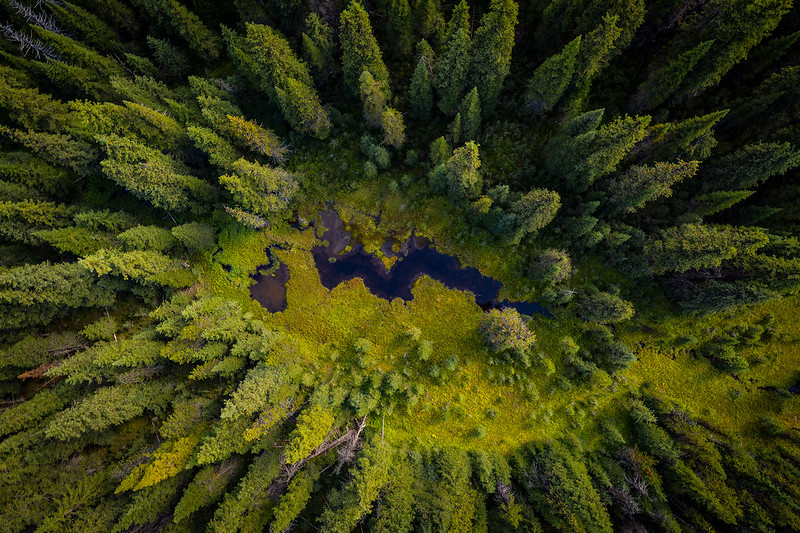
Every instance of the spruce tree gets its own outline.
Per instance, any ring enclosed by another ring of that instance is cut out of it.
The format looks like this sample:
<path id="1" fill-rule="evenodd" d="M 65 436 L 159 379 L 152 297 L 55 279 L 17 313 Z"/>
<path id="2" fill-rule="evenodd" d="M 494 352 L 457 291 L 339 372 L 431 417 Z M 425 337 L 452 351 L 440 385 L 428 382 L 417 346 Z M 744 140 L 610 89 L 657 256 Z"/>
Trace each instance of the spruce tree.
<path id="1" fill-rule="evenodd" d="M 382 54 L 374 37 L 367 12 L 361 4 L 354 0 L 349 4 L 348 8 L 341 13 L 340 22 L 339 38 L 342 49 L 342 65 L 345 87 L 354 95 L 358 94 L 359 88 L 359 79 L 363 70 L 368 70 L 376 80 L 386 84 L 387 91 L 389 87 L 389 75 L 382 58 Z"/>
<path id="2" fill-rule="evenodd" d="M 321 20 L 316 13 L 310 13 L 306 20 L 306 30 L 302 35 L 302 43 L 303 57 L 314 70 L 314 72 L 319 79 L 324 81 L 328 79 L 334 69 L 334 56 L 335 46 L 333 40 L 333 32 L 331 28 Z"/>
<path id="3" fill-rule="evenodd" d="M 283 83 L 283 87 L 275 87 L 278 102 L 285 118 L 294 128 L 302 132 L 310 134 L 319 139 L 325 139 L 329 135 L 332 125 L 327 111 L 323 107 L 315 90 L 307 85 L 292 78 L 286 78 Z"/>
<path id="4" fill-rule="evenodd" d="M 390 107 L 385 107 L 381 114 L 380 121 L 380 125 L 383 132 L 383 137 L 382 144 L 389 145 L 398 150 L 400 149 L 405 142 L 405 126 L 402 114 L 398 111 Z"/>
<path id="5" fill-rule="evenodd" d="M 606 15 L 595 29 L 583 36 L 580 45 L 580 49 L 576 58 L 574 85 L 580 89 L 586 89 L 594 78 L 604 69 L 613 53 L 617 41 L 623 32 L 617 25 L 619 17 L 610 15 Z"/>
<path id="6" fill-rule="evenodd" d="M 369 126 L 376 127 L 380 125 L 382 113 L 387 101 L 384 83 L 376 81 L 368 70 L 364 70 L 359 78 L 359 92 L 363 110 L 363 116 Z"/>
<path id="7" fill-rule="evenodd" d="M 391 0 L 389 7 L 389 11 L 386 32 L 387 40 L 391 45 L 393 53 L 396 57 L 403 58 L 410 56 L 413 45 L 413 37 L 412 28 L 411 11 L 408 0 Z"/>
<path id="8" fill-rule="evenodd" d="M 630 106 L 633 111 L 638 112 L 647 111 L 661 104 L 676 92 L 685 78 L 712 47 L 714 40 L 710 40 L 701 43 L 695 47 L 677 56 L 674 60 L 670 60 L 667 64 L 652 70 L 645 81 L 640 85 L 632 99 Z"/>
<path id="9" fill-rule="evenodd" d="M 460 137 L 463 141 L 476 140 L 478 135 L 481 121 L 481 113 L 480 100 L 477 88 L 473 88 L 464 98 L 461 103 L 459 110 L 459 114 L 461 117 L 461 135 Z"/>
<path id="10" fill-rule="evenodd" d="M 491 0 L 490 5 L 490 11 L 482 19 L 479 28 L 475 31 L 470 68 L 470 83 L 477 88 L 482 100 L 482 109 L 487 116 L 492 114 L 496 105 L 504 81 L 510 71 L 511 55 L 514 44 L 514 34 L 517 23 L 518 5 L 512 0 Z"/>
<path id="11" fill-rule="evenodd" d="M 741 228 L 692 224 L 684 224 L 661 231 L 658 237 L 651 237 L 644 246 L 643 253 L 649 272 L 653 274 L 661 274 L 667 272 L 683 272 L 688 270 L 721 266 L 723 261 L 729 260 L 739 255 L 750 255 L 768 243 L 768 237 L 758 228 Z"/>
<path id="12" fill-rule="evenodd" d="M 575 64 L 582 37 L 578 36 L 564 47 L 562 51 L 550 57 L 538 67 L 529 81 L 524 97 L 525 107 L 527 111 L 537 115 L 546 113 L 552 110 L 561 98 L 572 80 L 575 69 Z"/>
<path id="13" fill-rule="evenodd" d="M 439 6 L 437 0 L 416 0 L 412 10 L 414 20 L 414 24 L 418 34 L 428 40 L 435 43 L 439 41 L 439 33 L 443 30 L 444 24 L 444 20 L 439 10 Z"/>
<path id="14" fill-rule="evenodd" d="M 427 62 L 426 57 L 421 57 L 417 63 L 411 82 L 409 91 L 410 109 L 411 116 L 415 119 L 422 121 L 429 117 L 433 106 L 433 95 L 430 71 L 431 66 Z"/>
<path id="15" fill-rule="evenodd" d="M 705 166 L 701 176 L 706 190 L 721 189 L 746 189 L 755 187 L 773 176 L 784 174 L 790 169 L 800 166 L 800 150 L 795 148 L 789 143 L 758 143 L 745 146 L 735 152 Z"/>
<path id="16" fill-rule="evenodd" d="M 454 32 L 453 36 L 445 46 L 443 54 L 438 57 L 434 66 L 434 82 L 439 98 L 438 106 L 447 115 L 454 115 L 465 88 L 470 61 L 470 52 L 471 44 L 466 28 L 459 28 Z"/>
<path id="17" fill-rule="evenodd" d="M 738 191 L 716 191 L 698 196 L 691 201 L 691 212 L 703 216 L 710 216 L 729 208 L 753 195 L 755 191 L 743 190 Z"/>
<path id="18" fill-rule="evenodd" d="M 246 23 L 246 35 L 242 38 L 230 30 L 224 30 L 223 34 L 228 44 L 229 52 L 232 58 L 248 75 L 271 100 L 275 101 L 276 92 L 275 87 L 283 88 L 289 78 L 310 87 L 313 83 L 307 65 L 295 55 L 288 42 L 282 35 L 269 26 L 250 23 Z"/>
<path id="19" fill-rule="evenodd" d="M 651 127 L 648 133 L 648 137 L 636 151 L 640 159 L 650 161 L 673 161 L 677 159 L 691 159 L 700 160 L 708 158 L 716 144 L 712 128 L 728 114 L 728 110 L 722 110 L 705 115 L 694 117 L 675 123 L 658 124 Z"/>
<path id="20" fill-rule="evenodd" d="M 632 212 L 640 208 L 647 202 L 659 198 L 671 196 L 673 186 L 693 177 L 697 173 L 700 163 L 696 161 L 685 162 L 680 160 L 674 163 L 658 162 L 651 166 L 634 166 L 610 182 L 607 188 L 609 200 L 615 208 L 623 211 Z"/>
<path id="21" fill-rule="evenodd" d="M 212 196 L 212 189 L 207 183 L 194 176 L 189 175 L 178 163 L 159 151 L 141 144 L 134 140 L 109 134 L 98 139 L 105 149 L 107 156 L 101 163 L 105 175 L 138 197 L 151 203 L 156 207 L 173 211 L 202 210 L 203 202 L 210 200 Z"/>
<path id="22" fill-rule="evenodd" d="M 450 195 L 455 199 L 472 199 L 480 195 L 483 182 L 479 169 L 481 165 L 479 154 L 478 145 L 472 141 L 468 141 L 464 146 L 457 148 L 445 164 L 445 177 Z"/>
<path id="23" fill-rule="evenodd" d="M 551 222 L 561 206 L 561 201 L 558 193 L 545 189 L 533 189 L 521 197 L 511 205 L 511 211 L 516 215 L 516 219 L 519 229 L 525 234 L 536 232 Z"/>

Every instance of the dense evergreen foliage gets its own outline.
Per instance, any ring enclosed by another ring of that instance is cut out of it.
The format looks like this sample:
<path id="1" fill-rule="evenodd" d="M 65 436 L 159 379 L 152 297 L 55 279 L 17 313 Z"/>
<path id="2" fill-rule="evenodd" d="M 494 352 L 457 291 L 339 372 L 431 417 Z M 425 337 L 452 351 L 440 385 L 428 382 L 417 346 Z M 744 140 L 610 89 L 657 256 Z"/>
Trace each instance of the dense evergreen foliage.
<path id="1" fill-rule="evenodd" d="M 144 532 L 327 531 L 800 532 L 800 6 L 789 0 L 465 0 L 450 4 L 436 0 L 0 0 L 0 531 Z M 357 278 L 327 289 L 319 275 L 344 255 L 364 251 L 382 275 L 426 243 L 503 283 L 499 298 L 480 307 L 473 296 L 422 275 L 413 281 L 411 300 L 378 298 Z M 287 270 L 284 311 L 269 312 L 250 296 L 255 280 L 277 280 Z M 530 316 L 535 301 L 548 311 Z"/>

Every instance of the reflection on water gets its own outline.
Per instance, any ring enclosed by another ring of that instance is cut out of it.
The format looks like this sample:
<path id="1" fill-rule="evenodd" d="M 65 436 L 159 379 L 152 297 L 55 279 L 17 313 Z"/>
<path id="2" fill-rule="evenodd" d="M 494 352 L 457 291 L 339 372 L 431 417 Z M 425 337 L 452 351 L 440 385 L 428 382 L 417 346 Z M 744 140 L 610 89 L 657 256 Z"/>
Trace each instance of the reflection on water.
<path id="1" fill-rule="evenodd" d="M 251 276 L 257 282 L 250 287 L 251 298 L 257 301 L 270 312 L 279 312 L 285 310 L 287 306 L 286 292 L 287 292 L 286 284 L 289 278 L 289 274 L 287 266 L 281 263 L 277 269 L 273 273 L 265 275 L 261 273 Z"/>
<path id="2" fill-rule="evenodd" d="M 401 298 L 408 301 L 413 298 L 411 290 L 413 283 L 419 276 L 426 275 L 440 282 L 448 288 L 473 292 L 478 304 L 485 309 L 511 307 L 526 315 L 540 314 L 551 316 L 547 310 L 537 303 L 498 301 L 497 296 L 502 285 L 499 281 L 481 274 L 476 268 L 462 267 L 456 257 L 443 254 L 432 248 L 429 242 L 413 235 L 394 252 L 388 244 L 382 248 L 385 255 L 399 258 L 389 270 L 377 256 L 365 252 L 363 245 L 354 241 L 336 212 L 332 210 L 320 215 L 327 231 L 321 237 L 329 244 L 312 248 L 312 254 L 323 285 L 330 290 L 345 281 L 358 277 L 373 294 L 385 299 Z M 281 264 L 274 275 L 255 275 L 256 284 L 250 287 L 251 296 L 272 313 L 286 309 L 286 285 L 289 275 L 285 264 Z M 345 251 L 349 245 L 351 250 Z"/>

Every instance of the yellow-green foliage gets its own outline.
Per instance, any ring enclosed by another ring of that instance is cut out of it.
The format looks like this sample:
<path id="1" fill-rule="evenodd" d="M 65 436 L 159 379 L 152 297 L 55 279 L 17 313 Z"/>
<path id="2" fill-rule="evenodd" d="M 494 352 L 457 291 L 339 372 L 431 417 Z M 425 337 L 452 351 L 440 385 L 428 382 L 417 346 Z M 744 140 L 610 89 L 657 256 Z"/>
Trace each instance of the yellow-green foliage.
<path id="1" fill-rule="evenodd" d="M 291 436 L 291 440 L 284 453 L 287 464 L 293 464 L 307 457 L 309 453 L 322 443 L 332 428 L 335 419 L 334 414 L 330 409 L 315 405 L 302 412 L 298 418 L 297 424 Z"/>

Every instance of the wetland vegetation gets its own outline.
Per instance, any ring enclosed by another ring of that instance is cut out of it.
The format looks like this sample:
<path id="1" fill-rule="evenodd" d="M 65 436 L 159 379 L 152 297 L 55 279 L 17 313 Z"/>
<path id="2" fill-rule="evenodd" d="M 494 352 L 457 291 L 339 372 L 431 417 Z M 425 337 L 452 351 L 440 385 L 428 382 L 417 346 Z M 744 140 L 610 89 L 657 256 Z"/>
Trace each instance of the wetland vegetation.
<path id="1" fill-rule="evenodd" d="M 454 4 L 435 0 L 0 0 L 0 517 L 0 532 L 489 531 L 493 532 L 800 531 L 800 91 L 800 7 L 789 0 L 465 0 Z"/>

